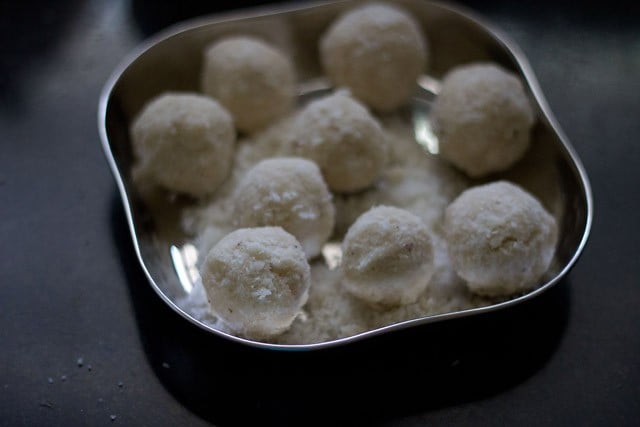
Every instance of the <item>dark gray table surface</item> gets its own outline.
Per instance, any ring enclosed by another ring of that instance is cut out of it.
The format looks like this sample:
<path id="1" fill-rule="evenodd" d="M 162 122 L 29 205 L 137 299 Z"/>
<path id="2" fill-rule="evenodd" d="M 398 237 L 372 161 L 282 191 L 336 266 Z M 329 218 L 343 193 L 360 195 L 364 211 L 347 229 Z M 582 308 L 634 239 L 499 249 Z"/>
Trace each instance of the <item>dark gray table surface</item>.
<path id="1" fill-rule="evenodd" d="M 403 426 L 433 425 L 632 426 L 640 419 L 640 257 L 638 228 L 640 161 L 640 15 L 631 2 L 574 3 L 560 2 L 463 1 L 513 38 L 528 57 L 558 121 L 583 160 L 594 190 L 595 214 L 591 237 L 580 260 L 565 280 L 545 294 L 522 306 L 474 319 L 437 324 L 345 349 L 311 353 L 270 353 L 242 348 L 198 330 L 166 307 L 151 290 L 137 264 L 114 181 L 101 150 L 96 125 L 97 102 L 102 85 L 121 58 L 146 37 L 177 19 L 252 3 L 184 0 L 180 2 L 69 0 L 55 1 L 0 2 L 0 426 L 141 426 L 371 424 Z"/>

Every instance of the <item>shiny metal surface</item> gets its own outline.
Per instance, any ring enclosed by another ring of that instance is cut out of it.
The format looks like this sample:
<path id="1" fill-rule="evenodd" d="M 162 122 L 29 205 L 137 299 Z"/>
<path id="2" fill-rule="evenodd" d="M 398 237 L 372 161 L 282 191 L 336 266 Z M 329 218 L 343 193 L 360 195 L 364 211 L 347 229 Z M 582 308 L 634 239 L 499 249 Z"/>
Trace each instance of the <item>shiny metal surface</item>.
<path id="1" fill-rule="evenodd" d="M 125 58 L 106 83 L 99 102 L 98 125 L 105 154 L 120 192 L 138 259 L 153 289 L 172 309 L 199 327 L 237 342 L 252 346 L 277 350 L 311 350 L 348 344 L 364 338 L 408 327 L 496 310 L 530 299 L 550 288 L 566 275 L 579 257 L 588 239 L 593 215 L 593 202 L 588 178 L 575 152 L 551 113 L 528 62 L 515 44 L 472 12 L 447 4 L 416 0 L 396 2 L 410 10 L 423 26 L 431 44 L 430 74 L 420 80 L 421 89 L 413 103 L 412 118 L 417 141 L 433 154 L 437 154 L 437 143 L 429 132 L 427 120 L 430 102 L 436 95 L 439 78 L 453 66 L 471 61 L 486 60 L 495 61 L 521 75 L 537 109 L 539 120 L 533 131 L 534 147 L 518 165 L 503 176 L 519 183 L 537 196 L 556 217 L 560 225 L 561 235 L 554 261 L 545 283 L 533 291 L 514 299 L 485 307 L 410 320 L 338 340 L 306 345 L 278 345 L 252 341 L 225 334 L 198 320 L 177 305 L 177 298 L 192 289 L 191 281 L 197 280 L 193 250 L 177 225 L 182 201 L 141 202 L 131 182 L 130 170 L 132 159 L 128 130 L 132 119 L 148 99 L 166 90 L 197 90 L 201 48 L 215 37 L 232 32 L 242 32 L 256 34 L 281 47 L 294 58 L 305 93 L 310 94 L 322 89 L 316 45 L 322 31 L 340 11 L 353 6 L 354 2 L 335 2 L 301 6 L 284 6 L 271 9 L 205 17 L 176 26 L 153 37 Z"/>

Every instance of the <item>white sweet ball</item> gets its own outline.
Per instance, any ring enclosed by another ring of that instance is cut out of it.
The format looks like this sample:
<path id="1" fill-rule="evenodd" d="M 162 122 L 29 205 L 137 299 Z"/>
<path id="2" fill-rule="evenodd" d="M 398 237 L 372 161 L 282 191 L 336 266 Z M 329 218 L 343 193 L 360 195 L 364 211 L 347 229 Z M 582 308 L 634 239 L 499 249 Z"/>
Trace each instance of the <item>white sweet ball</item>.
<path id="1" fill-rule="evenodd" d="M 240 228 L 227 235 L 212 248 L 206 257 L 200 271 L 203 283 L 212 311 L 232 332 L 244 337 L 258 340 L 269 339 L 282 333 L 288 329 L 307 300 L 310 283 L 310 268 L 300 245 L 294 237 L 279 227 Z"/>
<path id="2" fill-rule="evenodd" d="M 520 187 L 505 181 L 499 181 L 474 187 L 461 193 L 445 210 L 444 230 L 450 256 L 455 270 L 467 283 L 469 289 L 475 293 L 488 296 L 507 296 L 530 290 L 536 286 L 537 282 L 549 267 L 555 251 L 557 236 L 557 226 L 555 220 L 544 208 L 537 199 Z"/>
<path id="3" fill-rule="evenodd" d="M 441 90 L 433 104 L 431 119 L 434 131 L 438 138 L 440 152 L 442 156 L 471 177 L 481 177 L 491 173 L 504 171 L 522 158 L 530 144 L 530 134 L 534 119 L 534 112 L 520 80 L 516 75 L 490 63 L 480 63 L 456 67 L 446 74 L 443 80 Z"/>
<path id="4" fill-rule="evenodd" d="M 140 181 L 162 187 L 169 190 L 198 197 L 202 197 L 215 191 L 228 175 L 231 169 L 236 137 L 232 119 L 228 112 L 213 99 L 196 94 L 175 92 L 159 95 L 150 101 L 135 119 L 131 127 L 131 136 L 135 159 L 134 174 Z"/>
<path id="5" fill-rule="evenodd" d="M 377 206 L 362 214 L 348 230 L 342 245 L 343 255 L 341 267 L 343 274 L 343 285 L 347 291 L 356 297 L 372 305 L 382 307 L 390 307 L 413 303 L 426 288 L 434 272 L 432 239 L 427 228 L 418 217 L 405 210 L 389 206 Z"/>
<path id="6" fill-rule="evenodd" d="M 233 217 L 236 225 L 240 227 L 279 226 L 294 236 L 301 244 L 307 257 L 311 258 L 317 256 L 333 232 L 335 212 L 331 195 L 317 165 L 313 162 L 302 158 L 270 158 L 261 161 L 251 168 L 242 179 L 235 191 Z"/>
<path id="7" fill-rule="evenodd" d="M 375 110 L 390 111 L 406 103 L 415 90 L 417 79 L 426 66 L 428 54 L 428 44 L 419 25 L 411 15 L 397 6 L 383 3 L 374 3 L 355 8 L 346 12 L 335 20 L 320 40 L 320 56 L 325 72 L 336 86 L 348 87 L 356 97 Z"/>
<path id="8" fill-rule="evenodd" d="M 294 67 L 291 61 L 283 52 L 261 40 L 245 36 L 235 36 L 216 41 L 205 50 L 202 78 L 202 92 L 215 98 L 231 112 L 236 126 L 240 131 L 251 133 L 264 127 L 288 113 L 293 107 L 296 94 L 296 76 Z"/>
<path id="9" fill-rule="evenodd" d="M 345 193 L 358 191 L 371 186 L 380 173 L 386 161 L 387 152 L 385 136 L 379 123 L 364 106 L 343 91 L 338 92 L 315 100 L 306 105 L 298 114 L 293 124 L 293 152 L 298 156 L 310 159 L 317 163 L 331 191 Z"/>

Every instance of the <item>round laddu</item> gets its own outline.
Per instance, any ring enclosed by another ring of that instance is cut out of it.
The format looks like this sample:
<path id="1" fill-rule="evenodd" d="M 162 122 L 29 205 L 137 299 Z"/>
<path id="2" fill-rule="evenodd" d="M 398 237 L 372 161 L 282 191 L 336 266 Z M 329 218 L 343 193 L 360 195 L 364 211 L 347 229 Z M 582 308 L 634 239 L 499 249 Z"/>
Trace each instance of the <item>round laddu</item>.
<path id="1" fill-rule="evenodd" d="M 410 14 L 394 5 L 382 3 L 373 3 L 350 10 L 337 18 L 322 37 L 320 41 L 320 55 L 324 70 L 332 82 L 337 86 L 348 87 L 356 97 L 375 110 L 385 112 L 393 110 L 406 103 L 415 91 L 417 79 L 426 67 L 428 56 L 428 43 L 418 23 Z"/>
<path id="2" fill-rule="evenodd" d="M 231 112 L 237 129 L 243 132 L 250 133 L 265 127 L 286 114 L 293 108 L 296 94 L 296 76 L 293 63 L 283 52 L 261 40 L 245 36 L 237 36 L 222 39 L 213 43 L 205 50 L 201 82 L 203 92 L 215 98 Z"/>
<path id="3" fill-rule="evenodd" d="M 259 340 L 269 339 L 282 333 L 288 329 L 307 300 L 310 283 L 310 268 L 299 242 L 290 234 L 279 227 L 240 228 L 227 235 L 210 250 L 201 268 L 202 281 L 213 313 L 234 333 L 247 338 Z"/>
<path id="4" fill-rule="evenodd" d="M 387 153 L 385 136 L 379 123 L 364 106 L 343 91 L 338 92 L 312 101 L 298 113 L 293 126 L 293 151 L 295 155 L 313 160 L 318 165 L 329 188 L 334 192 L 347 193 L 358 191 L 371 186 L 379 175 L 386 161 Z"/>
<path id="5" fill-rule="evenodd" d="M 544 208 L 537 199 L 520 187 L 505 181 L 497 182 L 473 187 L 460 194 L 445 210 L 444 230 L 450 256 L 455 270 L 467 283 L 468 288 L 475 293 L 488 296 L 508 296 L 533 289 L 544 273 L 548 270 L 555 251 L 558 231 L 555 220 Z"/>
<path id="6" fill-rule="evenodd" d="M 200 197 L 213 193 L 229 174 L 234 153 L 236 137 L 232 117 L 221 105 L 211 98 L 191 93 L 165 93 L 151 100 L 136 118 L 131 126 L 131 136 L 135 159 L 134 174 L 137 178 L 172 191 Z"/>
<path id="7" fill-rule="evenodd" d="M 280 226 L 295 237 L 301 244 L 307 257 L 312 258 L 318 255 L 324 245 L 331 235 L 334 227 L 335 211 L 330 193 L 318 167 L 314 162 L 301 158 L 269 158 L 259 162 L 248 171 L 239 184 L 234 193 L 234 208 L 233 217 L 236 225 L 241 227 Z"/>
<path id="8" fill-rule="evenodd" d="M 433 128 L 438 138 L 441 155 L 455 166 L 471 177 L 475 178 L 506 170 L 522 158 L 530 144 L 531 128 L 534 122 L 534 112 L 519 77 L 489 62 L 459 66 L 445 75 L 440 92 L 434 102 L 431 117 Z"/>
<path id="9" fill-rule="evenodd" d="M 374 306 L 386 308 L 413 303 L 426 288 L 434 272 L 432 239 L 427 228 L 419 218 L 405 210 L 389 206 L 377 206 L 362 214 L 349 229 L 342 244 L 343 256 L 342 262 L 343 284 L 346 290 L 354 296 Z"/>

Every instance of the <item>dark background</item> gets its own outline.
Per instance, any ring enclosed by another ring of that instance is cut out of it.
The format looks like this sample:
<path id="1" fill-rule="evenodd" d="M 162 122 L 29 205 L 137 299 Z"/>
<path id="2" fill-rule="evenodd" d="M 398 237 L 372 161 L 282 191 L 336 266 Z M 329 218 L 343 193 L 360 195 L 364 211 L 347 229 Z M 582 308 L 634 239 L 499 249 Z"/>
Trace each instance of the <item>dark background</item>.
<path id="1" fill-rule="evenodd" d="M 530 61 L 554 114 L 585 164 L 594 191 L 595 211 L 592 233 L 584 253 L 567 278 L 542 296 L 516 308 L 475 318 L 432 325 L 344 349 L 312 353 L 272 353 L 242 348 L 201 332 L 168 309 L 152 291 L 135 260 L 121 203 L 98 140 L 96 116 L 99 91 L 113 69 L 141 40 L 172 22 L 198 14 L 268 2 L 183 0 L 179 2 L 72 0 L 53 1 L 0 1 L 0 426 L 149 425 L 301 425 L 328 424 L 416 426 L 423 425 L 633 426 L 640 417 L 640 259 L 638 223 L 640 171 L 640 14 L 632 2 L 565 2 L 461 1 L 514 38 Z"/>

